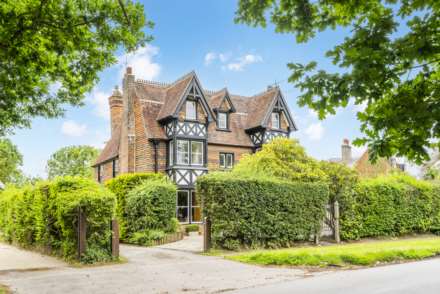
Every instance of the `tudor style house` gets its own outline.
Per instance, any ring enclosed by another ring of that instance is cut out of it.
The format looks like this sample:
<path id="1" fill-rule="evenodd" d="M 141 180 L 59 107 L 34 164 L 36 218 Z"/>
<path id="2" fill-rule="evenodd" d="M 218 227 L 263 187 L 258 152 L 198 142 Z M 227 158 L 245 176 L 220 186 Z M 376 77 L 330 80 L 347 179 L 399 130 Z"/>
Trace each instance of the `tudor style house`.
<path id="1" fill-rule="evenodd" d="M 128 67 L 124 76 L 122 93 L 116 88 L 109 99 L 111 122 L 111 137 L 94 165 L 98 182 L 102 182 L 121 173 L 142 172 L 164 172 L 178 185 L 176 214 L 180 222 L 187 223 L 201 222 L 200 206 L 195 197 L 194 184 L 197 178 L 211 170 L 229 170 L 245 154 L 257 151 L 262 144 L 278 136 L 288 137 L 291 132 L 297 129 L 286 102 L 278 87 L 269 87 L 265 92 L 248 97 L 231 94 L 226 88 L 218 91 L 208 91 L 203 88 L 196 74 L 192 72 L 169 84 L 135 79 L 132 69 Z"/>

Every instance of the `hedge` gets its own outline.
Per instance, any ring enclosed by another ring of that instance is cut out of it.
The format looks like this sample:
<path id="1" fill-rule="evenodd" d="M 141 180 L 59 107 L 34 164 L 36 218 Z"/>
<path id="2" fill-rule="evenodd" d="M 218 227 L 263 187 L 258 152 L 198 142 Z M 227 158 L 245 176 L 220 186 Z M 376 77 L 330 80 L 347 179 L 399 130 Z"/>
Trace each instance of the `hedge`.
<path id="1" fill-rule="evenodd" d="M 71 177 L 63 177 L 50 182 L 40 182 L 33 186 L 28 185 L 20 189 L 13 187 L 9 187 L 0 194 L 0 234 L 4 240 L 26 247 L 41 249 L 52 254 L 59 255 L 68 260 L 75 259 L 77 252 L 77 238 L 76 229 L 78 222 L 77 216 L 79 207 L 85 212 L 87 221 L 87 250 L 82 259 L 85 262 L 105 261 L 111 259 L 110 244 L 111 231 L 109 225 L 115 211 L 116 201 L 115 196 L 109 191 L 91 180 Z"/>
<path id="2" fill-rule="evenodd" d="M 363 180 L 356 185 L 351 191 L 347 191 L 340 197 L 341 221 L 341 237 L 347 240 L 368 237 L 391 236 L 396 236 L 411 233 L 438 233 L 440 230 L 440 186 L 424 181 L 419 181 L 408 176 L 392 176 Z"/>
<path id="3" fill-rule="evenodd" d="M 197 181 L 197 192 L 201 200 L 204 215 L 209 217 L 212 223 L 211 232 L 213 246 L 223 248 L 235 250 L 243 247 L 258 248 L 273 248 L 291 246 L 294 241 L 307 240 L 320 228 L 325 214 L 325 206 L 328 201 L 329 193 L 327 184 L 318 183 L 285 182 L 273 179 L 251 178 L 240 177 L 236 174 L 212 173 L 201 177 Z"/>
<path id="4" fill-rule="evenodd" d="M 126 237 L 126 220 L 127 216 L 126 211 L 126 199 L 129 192 L 134 188 L 140 185 L 141 183 L 152 180 L 166 180 L 165 175 L 157 173 L 133 173 L 129 174 L 122 174 L 116 177 L 105 182 L 105 186 L 116 195 L 117 199 L 117 207 L 116 212 L 119 223 L 120 231 L 120 239 L 123 241 Z"/>
<path id="5" fill-rule="evenodd" d="M 167 180 L 152 180 L 144 183 L 130 191 L 127 197 L 126 212 L 127 236 L 130 238 L 141 233 L 148 236 L 153 231 L 161 231 L 165 233 L 175 232 L 177 227 L 178 222 L 175 218 L 176 204 L 176 197 L 177 189 L 174 184 Z M 160 233 L 155 233 L 152 235 L 160 235 Z"/>

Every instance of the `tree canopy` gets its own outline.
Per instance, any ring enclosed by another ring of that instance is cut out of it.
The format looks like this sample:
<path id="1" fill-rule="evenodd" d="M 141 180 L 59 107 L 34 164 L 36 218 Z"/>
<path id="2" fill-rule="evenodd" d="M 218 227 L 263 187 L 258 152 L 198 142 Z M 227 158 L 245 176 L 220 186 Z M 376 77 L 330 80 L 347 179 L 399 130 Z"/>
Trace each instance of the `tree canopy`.
<path id="1" fill-rule="evenodd" d="M 58 176 L 76 176 L 87 177 L 91 178 L 93 176 L 93 172 L 92 165 L 96 159 L 99 154 L 99 150 L 91 146 L 69 146 L 60 149 L 53 154 L 51 156 L 47 163 L 47 169 L 49 180 Z"/>
<path id="2" fill-rule="evenodd" d="M 299 104 L 316 110 L 322 120 L 329 114 L 335 114 L 337 108 L 353 104 L 366 106 L 365 110 L 357 113 L 364 136 L 353 142 L 358 145 L 367 144 L 373 161 L 380 157 L 404 156 L 419 163 L 429 158 L 428 147 L 440 149 L 440 2 L 436 0 L 419 1 L 415 0 L 376 0 L 354 1 L 320 0 L 240 0 L 236 16 L 236 22 L 265 27 L 269 18 L 274 25 L 277 32 L 295 34 L 297 43 L 304 43 L 315 37 L 318 32 L 339 27 L 350 29 L 348 35 L 342 43 L 327 51 L 326 55 L 341 70 L 335 73 L 319 69 L 316 61 L 305 64 L 289 62 L 288 66 L 292 71 L 289 81 L 297 86 L 303 92 L 299 97 Z"/>
<path id="3" fill-rule="evenodd" d="M 132 0 L 50 0 L 29 0 L 21 1 L 7 0 L 0 2 L 0 135 L 10 131 L 16 127 L 29 127 L 32 118 L 38 116 L 50 118 L 62 115 L 64 105 L 80 106 L 85 95 L 98 80 L 98 73 L 117 61 L 115 54 L 118 49 L 124 47 L 129 51 L 144 45 L 152 38 L 143 31 L 144 27 L 151 28 L 153 24 L 145 18 L 143 5 Z"/>
<path id="4" fill-rule="evenodd" d="M 5 184 L 18 181 L 17 180 L 23 178 L 20 170 L 23 160 L 22 156 L 15 145 L 9 139 L 5 138 L 1 138 L 0 141 L 0 182 Z"/>

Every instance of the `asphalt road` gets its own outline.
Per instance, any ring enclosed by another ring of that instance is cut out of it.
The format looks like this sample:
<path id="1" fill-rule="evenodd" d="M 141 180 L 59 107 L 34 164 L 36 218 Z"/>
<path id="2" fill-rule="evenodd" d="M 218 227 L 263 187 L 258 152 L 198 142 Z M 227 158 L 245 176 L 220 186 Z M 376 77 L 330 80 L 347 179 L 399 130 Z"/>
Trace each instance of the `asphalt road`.
<path id="1" fill-rule="evenodd" d="M 416 293 L 427 294 L 440 294 L 440 258 L 422 261 L 395 265 L 384 266 L 366 269 L 339 271 L 332 272 L 286 282 L 273 283 L 267 285 L 237 290 L 230 293 L 243 294 L 247 293 L 257 294 L 261 293 L 280 294 L 313 294 L 317 293 L 334 294 L 341 294 L 345 293 L 356 294 L 412 294 Z"/>

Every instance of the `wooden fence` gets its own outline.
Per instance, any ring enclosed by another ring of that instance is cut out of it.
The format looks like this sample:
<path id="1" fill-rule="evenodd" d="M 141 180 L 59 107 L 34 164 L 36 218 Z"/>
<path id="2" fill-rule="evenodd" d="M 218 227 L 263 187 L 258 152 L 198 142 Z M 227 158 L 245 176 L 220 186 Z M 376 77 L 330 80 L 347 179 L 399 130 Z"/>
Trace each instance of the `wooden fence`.
<path id="1" fill-rule="evenodd" d="M 169 234 L 168 234 L 163 238 L 159 240 L 153 240 L 151 246 L 155 246 L 162 245 L 169 243 L 175 242 L 183 239 L 184 237 L 184 233 L 182 232 L 175 232 L 177 233 Z"/>

